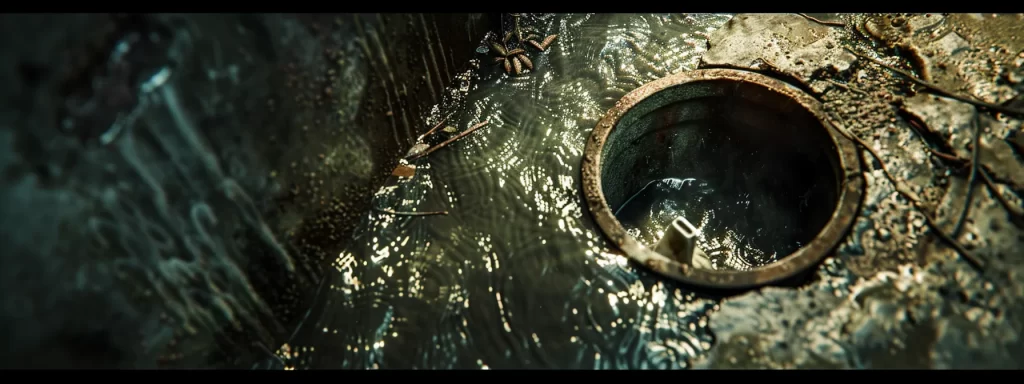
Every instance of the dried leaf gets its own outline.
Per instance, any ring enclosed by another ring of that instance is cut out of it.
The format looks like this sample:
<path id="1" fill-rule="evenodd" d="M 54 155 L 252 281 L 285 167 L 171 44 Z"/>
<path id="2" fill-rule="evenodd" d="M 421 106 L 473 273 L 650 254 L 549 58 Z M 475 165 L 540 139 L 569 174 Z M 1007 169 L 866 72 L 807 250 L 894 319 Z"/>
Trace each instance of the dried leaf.
<path id="1" fill-rule="evenodd" d="M 553 43 L 558 36 L 556 33 L 545 38 L 541 44 L 541 46 L 545 49 L 551 44 Z"/>
<path id="2" fill-rule="evenodd" d="M 530 40 L 526 42 L 528 43 L 532 46 L 541 51 L 544 51 L 545 49 L 546 48 L 536 41 Z"/>
<path id="3" fill-rule="evenodd" d="M 524 54 L 520 54 L 515 57 L 517 57 L 519 61 L 521 61 L 523 65 L 525 65 L 528 69 L 533 70 L 533 64 L 531 60 L 525 55 Z"/>
<path id="4" fill-rule="evenodd" d="M 420 144 L 415 144 L 407 153 L 405 157 L 407 158 L 412 157 L 418 155 L 429 148 L 429 145 L 424 143 L 418 143 Z"/>
<path id="5" fill-rule="evenodd" d="M 512 68 L 509 60 L 505 60 L 504 63 L 504 68 L 506 72 L 507 73 L 511 74 Z"/>
<path id="6" fill-rule="evenodd" d="M 506 56 L 507 54 L 507 50 L 500 44 L 493 42 L 490 45 L 492 49 L 502 56 Z"/>
<path id="7" fill-rule="evenodd" d="M 512 60 L 516 75 L 521 74 L 522 70 L 522 65 L 520 61 L 517 57 L 513 57 Z"/>
<path id="8" fill-rule="evenodd" d="M 520 48 L 518 48 L 508 51 L 508 56 L 510 56 L 520 54 L 525 52 L 526 51 Z"/>
<path id="9" fill-rule="evenodd" d="M 415 168 L 409 165 L 400 164 L 393 170 L 392 175 L 400 177 L 411 177 L 415 175 Z"/>

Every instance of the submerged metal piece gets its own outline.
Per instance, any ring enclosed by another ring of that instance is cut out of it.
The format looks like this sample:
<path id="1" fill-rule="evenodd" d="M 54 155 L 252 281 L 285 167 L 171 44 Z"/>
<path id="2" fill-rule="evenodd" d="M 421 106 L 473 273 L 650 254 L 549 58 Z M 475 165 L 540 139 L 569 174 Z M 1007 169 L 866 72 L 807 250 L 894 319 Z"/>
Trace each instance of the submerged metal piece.
<path id="1" fill-rule="evenodd" d="M 655 251 L 662 255 L 669 257 L 683 264 L 689 265 L 692 264 L 695 249 L 699 230 L 683 217 L 678 217 L 665 228 L 664 234 L 655 247 Z"/>
<path id="2" fill-rule="evenodd" d="M 606 236 L 631 259 L 663 275 L 690 284 L 718 288 L 746 288 L 773 283 L 793 276 L 816 264 L 829 254 L 852 225 L 863 194 L 864 181 L 861 176 L 859 159 L 855 144 L 842 136 L 828 119 L 819 102 L 791 85 L 761 74 L 731 69 L 706 69 L 671 75 L 643 85 L 620 99 L 598 123 L 587 142 L 582 165 L 582 178 L 585 198 L 590 212 Z M 618 164 L 603 164 L 608 156 L 605 146 L 613 136 L 618 152 L 637 157 L 635 152 L 662 155 L 647 148 L 637 148 L 637 143 L 649 136 L 676 128 L 661 126 L 667 124 L 679 125 L 680 121 L 660 122 L 648 116 L 666 110 L 669 117 L 682 119 L 682 115 L 711 114 L 730 121 L 741 128 L 728 128 L 751 136 L 742 138 L 757 144 L 765 138 L 824 147 L 807 149 L 825 153 L 827 160 L 820 166 L 829 168 L 835 180 L 825 180 L 836 187 L 830 193 L 835 196 L 834 201 L 822 202 L 819 207 L 832 210 L 830 217 L 822 215 L 820 231 L 800 248 L 773 263 L 745 270 L 714 270 L 704 265 L 691 265 L 693 254 L 702 252 L 690 252 L 690 260 L 668 257 L 642 244 L 629 234 L 613 213 L 608 194 L 619 204 L 633 184 L 642 181 L 630 173 L 656 167 L 660 164 L 638 163 L 630 167 Z M 793 135 L 784 124 L 792 119 L 800 119 L 811 131 L 799 131 L 815 138 Z M 680 102 L 693 102 L 699 106 L 674 110 L 669 106 Z M 647 130 L 634 128 L 645 123 Z"/>

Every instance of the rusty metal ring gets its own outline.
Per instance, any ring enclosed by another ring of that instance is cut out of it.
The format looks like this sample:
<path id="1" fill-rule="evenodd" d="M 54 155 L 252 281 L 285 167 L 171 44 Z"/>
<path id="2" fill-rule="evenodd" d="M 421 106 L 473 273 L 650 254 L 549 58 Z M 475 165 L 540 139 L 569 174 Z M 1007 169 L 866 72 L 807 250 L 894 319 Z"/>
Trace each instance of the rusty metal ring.
<path id="1" fill-rule="evenodd" d="M 582 179 L 585 199 L 591 214 L 606 236 L 631 259 L 663 275 L 686 283 L 705 287 L 731 289 L 747 288 L 769 284 L 791 277 L 817 264 L 831 252 L 845 235 L 855 220 L 863 195 L 864 182 L 856 144 L 839 133 L 817 99 L 782 81 L 753 72 L 731 69 L 702 69 L 668 76 L 643 85 L 624 96 L 606 113 L 593 130 L 587 142 L 582 163 Z M 601 169 L 602 153 L 609 136 L 627 111 L 652 96 L 664 90 L 690 83 L 723 80 L 755 84 L 793 100 L 813 115 L 827 132 L 835 146 L 839 169 L 835 169 L 839 183 L 838 198 L 833 213 L 818 235 L 805 245 L 777 262 L 745 271 L 715 270 L 690 267 L 653 251 L 628 234 L 607 203 L 601 184 Z"/>

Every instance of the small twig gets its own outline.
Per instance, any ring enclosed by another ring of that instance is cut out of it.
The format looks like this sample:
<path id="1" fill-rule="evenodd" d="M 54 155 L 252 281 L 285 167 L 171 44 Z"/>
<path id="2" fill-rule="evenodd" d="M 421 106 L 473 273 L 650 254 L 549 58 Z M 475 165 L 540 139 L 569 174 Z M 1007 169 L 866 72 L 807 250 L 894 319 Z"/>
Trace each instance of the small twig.
<path id="1" fill-rule="evenodd" d="M 982 178 L 991 194 L 998 200 L 1011 215 L 1018 217 L 1024 217 L 1024 212 L 1010 202 L 1002 195 L 997 187 L 997 183 L 991 178 L 986 169 L 979 164 L 978 173 Z M 958 157 L 957 156 L 943 153 L 936 150 L 932 150 L 933 153 L 946 160 L 959 162 L 962 164 L 966 164 L 970 162 L 970 160 Z"/>
<path id="2" fill-rule="evenodd" d="M 938 86 L 923 80 L 904 70 L 896 68 L 880 61 L 855 51 L 847 46 L 843 48 L 857 56 L 898 74 L 906 78 L 910 81 L 929 90 L 938 95 L 971 104 L 977 107 L 1019 117 L 1024 116 L 1024 110 L 1017 109 L 1006 106 L 981 101 L 971 97 L 962 96 L 946 90 Z"/>
<path id="3" fill-rule="evenodd" d="M 1015 104 L 1019 101 L 1024 100 L 1024 93 L 1018 93 L 1017 95 L 1005 101 L 1000 104 L 1001 105 L 1009 107 Z"/>
<path id="4" fill-rule="evenodd" d="M 867 92 L 845 84 L 839 82 L 832 79 L 824 79 L 828 82 L 836 86 L 846 90 L 852 92 L 860 94 L 864 96 L 870 96 Z"/>
<path id="5" fill-rule="evenodd" d="M 945 153 L 938 150 L 929 148 L 930 152 L 934 155 L 948 161 L 956 161 L 965 164 L 969 162 L 969 160 L 963 159 L 956 156 Z"/>
<path id="6" fill-rule="evenodd" d="M 449 211 L 438 211 L 416 212 L 400 212 L 384 208 L 374 207 L 376 211 L 388 214 L 399 216 L 421 216 L 444 215 L 448 215 Z"/>
<path id="7" fill-rule="evenodd" d="M 945 23 L 946 19 L 947 18 L 943 17 L 940 20 L 930 25 L 923 27 L 920 28 L 914 31 L 915 34 L 923 32 L 927 33 L 931 33 L 935 29 Z"/>
<path id="8" fill-rule="evenodd" d="M 845 27 L 846 23 L 843 22 L 825 21 L 815 18 L 804 13 L 799 13 L 797 14 L 807 19 L 816 23 L 828 26 L 832 26 Z"/>
<path id="9" fill-rule="evenodd" d="M 1011 215 L 1019 218 L 1024 216 L 1024 212 L 1022 212 L 1018 206 L 1014 205 L 1004 197 L 997 187 L 995 182 L 992 180 L 987 171 L 983 168 L 979 168 L 979 173 L 982 177 L 982 178 L 990 192 L 1004 207 Z"/>
<path id="10" fill-rule="evenodd" d="M 945 242 L 950 246 L 970 265 L 980 273 L 984 271 L 984 264 L 967 250 L 953 238 L 941 230 L 941 228 L 922 205 L 916 195 L 899 182 L 897 178 L 890 173 L 882 158 L 876 151 L 860 138 L 847 130 L 847 125 L 844 119 L 833 113 L 842 125 L 836 129 L 844 136 L 857 143 L 871 154 L 874 159 L 878 161 L 883 172 L 886 177 L 893 185 L 896 191 L 910 202 L 925 218 L 926 222 L 932 230 Z"/>
<path id="11" fill-rule="evenodd" d="M 952 232 L 952 236 L 957 237 L 961 230 L 968 213 L 973 197 L 974 185 L 977 175 L 979 167 L 978 160 L 980 149 L 979 150 L 981 129 L 980 115 L 976 109 L 972 121 L 973 133 L 971 150 L 972 158 L 970 162 L 970 173 L 966 184 L 967 188 L 965 195 L 965 200 L 963 206 Z"/>
<path id="12" fill-rule="evenodd" d="M 468 135 L 478 129 L 487 125 L 490 121 L 484 121 L 475 125 L 453 137 L 445 141 L 422 152 L 407 158 L 409 160 L 414 160 L 428 155 L 433 152 L 442 148 Z"/>
<path id="13" fill-rule="evenodd" d="M 437 130 L 444 125 L 444 124 L 447 120 L 447 117 L 445 117 L 431 129 L 427 132 L 417 138 L 417 142 L 421 142 L 424 138 L 428 136 Z"/>

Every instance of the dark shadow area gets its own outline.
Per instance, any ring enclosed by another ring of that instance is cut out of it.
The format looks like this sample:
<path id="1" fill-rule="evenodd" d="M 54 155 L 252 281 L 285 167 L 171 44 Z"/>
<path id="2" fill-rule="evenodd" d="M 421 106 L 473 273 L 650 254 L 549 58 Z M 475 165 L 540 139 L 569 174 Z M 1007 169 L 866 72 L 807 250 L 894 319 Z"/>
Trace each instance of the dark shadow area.
<path id="1" fill-rule="evenodd" d="M 801 247 L 817 235 L 833 214 L 838 197 L 839 178 L 835 170 L 837 161 L 834 145 L 822 125 L 796 102 L 758 85 L 728 81 L 708 81 L 675 87 L 652 97 L 630 110 L 610 136 L 602 160 L 602 188 L 617 217 L 643 244 L 654 244 L 658 238 L 657 233 L 676 217 L 682 216 L 702 230 L 700 245 L 718 265 L 733 269 L 747 269 L 769 264 Z"/>
<path id="2" fill-rule="evenodd" d="M 8 86 L 0 94 L 0 208 L 2 212 L 0 288 L 6 293 L 0 308 L 1 367 L 19 368 L 248 368 L 272 354 L 303 320 L 329 266 L 369 207 L 372 191 L 383 183 L 401 154 L 409 149 L 433 106 L 443 101 L 442 91 L 463 71 L 485 33 L 499 24 L 499 14 L 10 14 L 0 17 L 4 54 L 0 60 L 0 77 Z"/>

